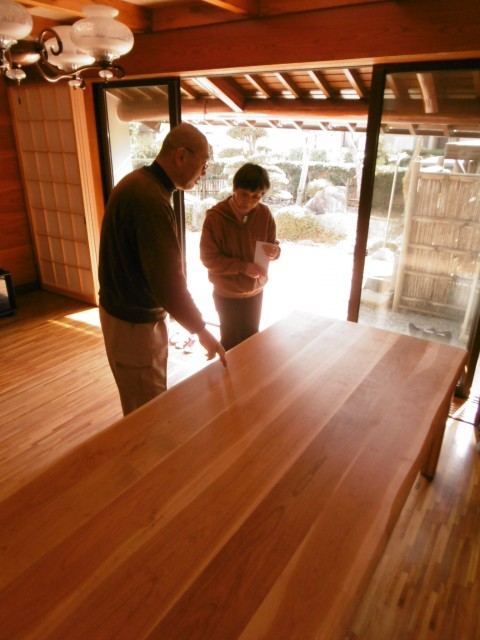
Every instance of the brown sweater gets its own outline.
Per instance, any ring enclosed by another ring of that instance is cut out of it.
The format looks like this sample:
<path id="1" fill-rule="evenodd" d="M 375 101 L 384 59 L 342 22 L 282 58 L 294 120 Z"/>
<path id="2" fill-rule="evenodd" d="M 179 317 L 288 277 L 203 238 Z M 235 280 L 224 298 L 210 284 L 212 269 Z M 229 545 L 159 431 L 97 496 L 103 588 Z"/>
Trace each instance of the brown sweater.
<path id="1" fill-rule="evenodd" d="M 209 279 L 213 284 L 215 293 L 221 296 L 230 298 L 249 297 L 256 295 L 263 289 L 264 284 L 257 279 L 247 276 L 244 272 L 248 263 L 254 262 L 255 247 L 257 240 L 265 242 L 277 243 L 275 222 L 269 208 L 261 202 L 249 213 L 244 222 L 237 220 L 230 206 L 231 195 L 207 211 L 200 242 L 200 259 L 208 270 Z"/>
<path id="2" fill-rule="evenodd" d="M 112 192 L 107 205 L 102 225 L 99 265 L 100 303 L 109 314 L 122 320 L 135 323 L 153 322 L 163 317 L 168 313 L 191 333 L 196 333 L 204 327 L 205 323 L 188 290 L 184 274 L 180 247 L 178 241 L 174 212 L 170 203 L 171 194 L 158 175 L 157 168 L 153 165 L 132 172 L 123 178 Z"/>

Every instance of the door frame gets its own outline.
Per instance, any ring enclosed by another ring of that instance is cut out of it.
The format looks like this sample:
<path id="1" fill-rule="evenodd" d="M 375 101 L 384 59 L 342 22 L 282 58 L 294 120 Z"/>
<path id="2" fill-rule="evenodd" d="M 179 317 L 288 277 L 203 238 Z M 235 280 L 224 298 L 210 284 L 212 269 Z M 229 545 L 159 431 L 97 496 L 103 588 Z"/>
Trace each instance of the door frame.
<path id="1" fill-rule="evenodd" d="M 170 78 L 140 79 L 110 82 L 106 84 L 96 83 L 93 87 L 94 108 L 97 125 L 97 133 L 104 203 L 105 205 L 114 186 L 113 177 L 113 164 L 111 154 L 110 137 L 108 127 L 108 119 L 106 93 L 111 88 L 123 88 L 155 85 L 166 87 L 168 91 L 169 115 L 170 129 L 181 123 L 181 105 L 180 78 Z M 173 205 L 179 236 L 184 265 L 186 270 L 185 241 L 185 221 L 183 192 L 177 189 L 173 195 Z"/>

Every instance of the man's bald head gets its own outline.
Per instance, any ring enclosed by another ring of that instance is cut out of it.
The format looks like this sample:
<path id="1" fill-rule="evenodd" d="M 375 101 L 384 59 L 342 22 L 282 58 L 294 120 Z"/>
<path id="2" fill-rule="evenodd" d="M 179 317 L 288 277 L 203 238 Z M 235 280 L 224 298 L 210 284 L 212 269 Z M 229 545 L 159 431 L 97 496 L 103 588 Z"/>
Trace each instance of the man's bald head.
<path id="1" fill-rule="evenodd" d="M 209 150 L 207 138 L 195 127 L 188 123 L 181 123 L 170 130 L 165 138 L 156 160 L 163 168 L 177 189 L 185 190 L 192 189 L 200 178 L 204 175 L 209 158 Z"/>
<path id="2" fill-rule="evenodd" d="M 176 148 L 183 147 L 193 148 L 195 150 L 199 150 L 206 149 L 208 154 L 208 143 L 206 137 L 194 126 L 188 123 L 181 123 L 170 130 L 164 140 L 160 154 L 161 156 L 163 151 L 170 152 Z"/>

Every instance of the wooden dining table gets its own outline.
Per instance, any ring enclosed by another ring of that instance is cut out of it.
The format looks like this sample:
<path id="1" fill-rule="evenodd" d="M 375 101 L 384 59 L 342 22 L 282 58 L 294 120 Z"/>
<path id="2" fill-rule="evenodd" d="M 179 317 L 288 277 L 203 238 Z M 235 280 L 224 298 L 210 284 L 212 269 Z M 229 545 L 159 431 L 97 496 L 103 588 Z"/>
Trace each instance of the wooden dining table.
<path id="1" fill-rule="evenodd" d="M 227 369 L 217 360 L 64 456 L 0 504 L 0 636 L 2 640 L 298 640 L 343 638 L 419 471 L 432 480 L 435 473 L 451 399 L 468 354 L 463 349 L 346 321 L 296 311 L 227 353 Z"/>

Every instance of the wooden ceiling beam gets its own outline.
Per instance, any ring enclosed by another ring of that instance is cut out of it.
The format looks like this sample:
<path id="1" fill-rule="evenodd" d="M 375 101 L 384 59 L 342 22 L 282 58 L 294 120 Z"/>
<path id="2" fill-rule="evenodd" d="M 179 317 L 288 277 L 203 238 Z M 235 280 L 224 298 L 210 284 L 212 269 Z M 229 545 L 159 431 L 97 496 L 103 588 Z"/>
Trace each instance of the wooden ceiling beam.
<path id="1" fill-rule="evenodd" d="M 258 16 L 260 3 L 259 0 L 202 0 L 203 3 L 217 7 L 236 14 L 244 15 L 250 17 L 254 17 Z"/>
<path id="2" fill-rule="evenodd" d="M 196 115 L 201 119 L 208 116 L 229 117 L 264 118 L 298 120 L 312 117 L 325 120 L 330 118 L 340 120 L 366 119 L 368 114 L 368 107 L 366 103 L 359 101 L 352 101 L 336 100 L 331 101 L 319 100 L 278 98 L 269 100 L 258 98 L 247 100 L 244 105 L 243 111 L 234 111 L 230 109 L 224 100 L 199 98 L 195 100 L 182 100 L 182 113 L 192 117 Z M 144 100 L 119 104 L 118 117 L 123 121 L 138 120 L 138 121 L 155 119 L 160 117 L 159 108 L 151 101 Z"/>
<path id="3" fill-rule="evenodd" d="M 65 21 L 73 21 L 85 17 L 83 10 L 85 3 L 80 0 L 70 0 L 63 2 L 59 5 L 55 0 L 45 0 L 41 1 L 35 0 L 22 0 L 21 4 L 27 8 L 34 10 L 38 9 L 45 13 L 52 11 L 52 16 L 53 14 L 63 15 Z M 56 18 L 52 17 L 53 21 Z"/>
<path id="4" fill-rule="evenodd" d="M 473 81 L 474 95 L 478 98 L 480 98 L 480 71 L 474 70 L 472 73 L 473 77 Z"/>
<path id="5" fill-rule="evenodd" d="M 480 49 L 478 34 L 478 1 L 470 0 L 458 11 L 450 0 L 421 0 L 421 2 L 384 0 L 383 2 L 301 12 L 265 17 L 249 20 L 230 13 L 230 19 L 221 24 L 171 31 L 165 23 L 157 25 L 162 33 L 149 34 L 137 39 L 138 44 L 121 61 L 130 77 L 169 75 L 220 73 L 236 73 L 245 70 L 280 70 L 341 67 L 413 61 L 473 58 Z M 157 6 L 159 21 L 163 21 L 162 10 Z M 187 6 L 194 5 L 187 0 Z"/>
<path id="6" fill-rule="evenodd" d="M 89 3 L 84 0 L 22 0 L 21 4 L 32 10 L 31 12 L 34 19 L 34 24 L 38 21 L 39 25 L 43 20 L 47 20 L 49 24 L 71 24 L 77 20 L 86 17 L 83 8 Z M 125 24 L 131 29 L 133 33 L 147 33 L 152 31 L 152 10 L 147 7 L 143 7 L 127 2 L 120 0 L 108 0 L 108 6 L 117 9 L 119 13 L 116 19 Z M 52 19 L 45 17 L 50 10 L 52 13 Z M 35 14 L 37 9 L 41 15 L 37 18 Z"/>
<path id="7" fill-rule="evenodd" d="M 436 112 L 430 113 L 425 113 L 422 102 L 418 100 L 399 101 L 393 100 L 386 100 L 382 121 L 388 119 L 398 122 L 409 122 L 407 121 L 428 123 L 428 122 L 452 125 L 466 124 L 470 125 L 479 122 L 478 114 L 480 113 L 480 100 L 465 100 L 461 101 L 452 99 L 446 99 L 441 101 L 441 107 Z"/>
<path id="8" fill-rule="evenodd" d="M 153 16 L 153 31 L 158 31 L 219 24 L 235 20 L 243 20 L 260 17 L 265 18 L 286 14 L 315 11 L 321 9 L 327 9 L 353 5 L 370 4 L 385 0 L 260 0 L 256 1 L 252 0 L 191 0 L 180 5 L 170 2 L 157 4 Z"/>
<path id="9" fill-rule="evenodd" d="M 152 22 L 152 30 L 155 32 L 167 32 L 195 27 L 220 25 L 224 23 L 233 23 L 237 21 L 243 22 L 248 19 L 245 15 L 229 12 L 209 4 L 196 2 L 191 3 L 180 7 L 174 4 L 158 5 L 153 9 Z"/>
<path id="10" fill-rule="evenodd" d="M 179 29 L 210 24 L 217 24 L 237 19 L 248 19 L 323 9 L 334 8 L 349 5 L 379 2 L 384 0 L 193 0 L 179 4 L 165 0 L 161 1 L 152 8 L 118 0 L 108 0 L 104 3 L 119 10 L 119 19 L 130 27 L 134 33 L 145 33 L 167 29 Z M 81 0 L 21 0 L 21 4 L 33 9 L 33 14 L 57 24 L 68 24 L 84 16 L 83 8 L 89 1 Z"/>
<path id="11" fill-rule="evenodd" d="M 272 119 L 304 120 L 313 119 L 325 122 L 332 120 L 345 120 L 353 126 L 355 122 L 366 121 L 368 114 L 367 102 L 361 101 L 296 99 L 279 98 L 270 100 L 260 99 L 251 99 L 246 101 L 242 112 L 234 111 L 227 107 L 225 102 L 219 99 L 202 99 L 184 100 L 182 104 L 182 113 L 190 117 L 196 116 L 200 119 L 207 117 L 235 117 L 251 119 L 259 118 Z M 426 115 L 419 100 L 414 105 L 406 105 L 402 111 L 395 111 L 396 101 L 385 101 L 385 111 L 381 123 L 385 125 L 408 127 L 414 136 L 418 125 L 435 127 L 456 126 L 462 125 L 480 129 L 478 118 L 479 103 L 475 101 L 465 101 L 462 110 L 457 102 L 453 101 L 447 109 L 443 108 L 441 113 Z M 141 102 L 124 102 L 119 105 L 118 116 L 123 121 L 133 120 L 146 121 L 161 117 L 158 105 L 146 100 Z"/>
<path id="12" fill-rule="evenodd" d="M 327 9 L 349 5 L 374 3 L 384 1 L 382 0 L 261 0 L 261 10 L 263 15 L 275 15 L 279 13 L 292 13 L 296 11 L 310 11 L 322 9 Z"/>

